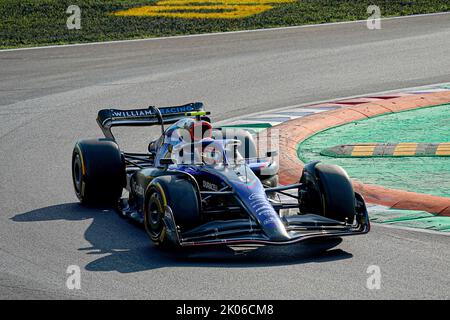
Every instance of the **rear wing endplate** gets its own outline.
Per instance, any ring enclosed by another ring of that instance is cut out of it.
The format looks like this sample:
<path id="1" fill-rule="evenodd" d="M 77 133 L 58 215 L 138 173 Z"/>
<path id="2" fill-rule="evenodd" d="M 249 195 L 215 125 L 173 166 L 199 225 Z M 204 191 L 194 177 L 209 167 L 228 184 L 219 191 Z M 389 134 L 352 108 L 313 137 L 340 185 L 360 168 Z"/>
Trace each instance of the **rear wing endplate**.
<path id="1" fill-rule="evenodd" d="M 180 106 L 158 107 L 151 106 L 146 109 L 123 110 L 115 109 L 103 109 L 98 112 L 97 122 L 106 137 L 109 138 L 114 139 L 111 129 L 112 127 L 123 126 L 149 126 L 161 124 L 172 124 L 185 117 L 187 112 L 203 111 L 204 105 L 200 101 Z"/>

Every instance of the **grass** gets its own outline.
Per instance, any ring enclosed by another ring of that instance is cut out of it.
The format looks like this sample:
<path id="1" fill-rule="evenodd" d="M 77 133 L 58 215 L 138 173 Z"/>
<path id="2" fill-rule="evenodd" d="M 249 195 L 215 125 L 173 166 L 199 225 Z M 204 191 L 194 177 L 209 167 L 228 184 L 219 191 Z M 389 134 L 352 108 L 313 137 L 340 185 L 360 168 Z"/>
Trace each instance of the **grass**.
<path id="1" fill-rule="evenodd" d="M 395 157 L 349 158 L 332 158 L 320 154 L 323 149 L 338 145 L 360 143 L 406 143 L 410 142 L 425 143 L 435 143 L 450 142 L 450 138 L 448 134 L 450 130 L 450 104 L 435 106 L 382 115 L 349 123 L 317 133 L 304 141 L 298 147 L 298 156 L 305 163 L 314 160 L 321 160 L 327 163 L 339 165 L 345 169 L 351 177 L 365 183 L 380 185 L 391 188 L 424 193 L 444 197 L 450 197 L 450 190 L 447 185 L 450 180 L 450 157 Z"/>
<path id="2" fill-rule="evenodd" d="M 110 13 L 147 5 L 155 4 L 157 0 L 0 0 L 0 48 L 8 48 L 41 45 L 47 45 L 140 38 L 238 30 L 343 21 L 367 19 L 369 15 L 366 10 L 369 5 L 375 4 L 379 6 L 384 17 L 450 11 L 450 0 L 411 0 L 407 1 L 393 0 L 302 0 L 294 2 L 274 5 L 272 9 L 259 14 L 240 19 L 193 19 L 162 17 L 138 17 L 116 16 Z M 78 5 L 82 11 L 81 30 L 67 30 L 66 21 L 69 16 L 66 11 L 69 5 Z"/>

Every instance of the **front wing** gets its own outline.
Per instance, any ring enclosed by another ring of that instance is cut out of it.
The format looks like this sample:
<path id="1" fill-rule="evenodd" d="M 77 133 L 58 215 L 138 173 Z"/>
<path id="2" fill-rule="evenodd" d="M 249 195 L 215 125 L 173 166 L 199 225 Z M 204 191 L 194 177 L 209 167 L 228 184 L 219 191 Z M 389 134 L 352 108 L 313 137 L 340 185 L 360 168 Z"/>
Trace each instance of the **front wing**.
<path id="1" fill-rule="evenodd" d="M 276 241 L 269 239 L 262 231 L 255 221 L 248 219 L 241 219 L 222 221 L 212 221 L 186 232 L 180 233 L 176 226 L 174 216 L 169 206 L 166 206 L 165 211 L 164 223 L 166 224 L 168 235 L 172 242 L 183 247 L 225 245 L 289 245 L 312 239 L 329 238 L 366 234 L 370 229 L 370 224 L 367 209 L 361 196 L 356 193 L 359 205 L 356 216 L 355 222 L 351 225 L 314 214 L 295 215 L 282 217 L 283 223 L 289 236 L 289 240 Z"/>

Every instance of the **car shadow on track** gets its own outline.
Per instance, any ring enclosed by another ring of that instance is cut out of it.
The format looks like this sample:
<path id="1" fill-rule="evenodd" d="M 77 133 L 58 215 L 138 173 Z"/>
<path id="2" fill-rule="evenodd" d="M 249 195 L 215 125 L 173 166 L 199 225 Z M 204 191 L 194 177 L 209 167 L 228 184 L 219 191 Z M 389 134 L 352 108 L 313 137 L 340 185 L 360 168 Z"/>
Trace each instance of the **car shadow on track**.
<path id="1" fill-rule="evenodd" d="M 84 231 L 84 237 L 91 245 L 90 247 L 77 249 L 91 255 L 99 255 L 100 257 L 86 265 L 85 269 L 89 271 L 116 271 L 122 273 L 130 273 L 166 267 L 180 267 L 255 268 L 277 266 L 293 264 L 320 263 L 352 258 L 351 254 L 340 249 L 330 249 L 323 252 L 323 247 L 306 243 L 293 246 L 271 247 L 266 247 L 250 252 L 236 254 L 235 252 L 227 248 L 209 249 L 181 252 L 170 252 L 157 248 L 151 244 L 142 227 L 121 218 L 111 210 L 106 210 L 84 207 L 77 203 L 68 203 L 39 209 L 16 215 L 11 219 L 15 222 L 36 222 L 60 220 L 77 221 L 92 219 L 92 224 Z M 336 242 L 326 245 L 330 248 L 339 244 L 340 238 Z"/>

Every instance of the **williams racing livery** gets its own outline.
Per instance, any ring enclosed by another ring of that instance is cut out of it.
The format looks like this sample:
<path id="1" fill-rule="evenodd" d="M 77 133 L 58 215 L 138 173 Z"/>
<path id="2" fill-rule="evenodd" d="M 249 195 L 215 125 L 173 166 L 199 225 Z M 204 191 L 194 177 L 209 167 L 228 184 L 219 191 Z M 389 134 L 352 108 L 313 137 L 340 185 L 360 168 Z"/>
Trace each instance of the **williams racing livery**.
<path id="1" fill-rule="evenodd" d="M 78 141 L 75 146 L 72 159 L 72 173 L 75 192 L 80 201 L 87 205 L 114 206 L 121 215 L 143 224 L 150 238 L 155 244 L 167 247 L 183 247 L 219 245 L 236 246 L 287 245 L 310 239 L 326 239 L 367 233 L 369 229 L 368 215 L 363 198 L 355 192 L 345 171 L 339 167 L 315 162 L 305 165 L 303 172 L 291 172 L 300 177 L 299 182 L 292 185 L 278 185 L 278 173 L 277 152 L 269 152 L 259 156 L 252 135 L 246 131 L 228 128 L 213 128 L 201 102 L 180 106 L 127 110 L 107 109 L 99 111 L 97 121 L 106 138 Z M 142 153 L 128 153 L 120 149 L 112 132 L 114 126 L 149 126 L 158 125 L 161 129 L 161 135 L 149 143 L 147 151 Z"/>

